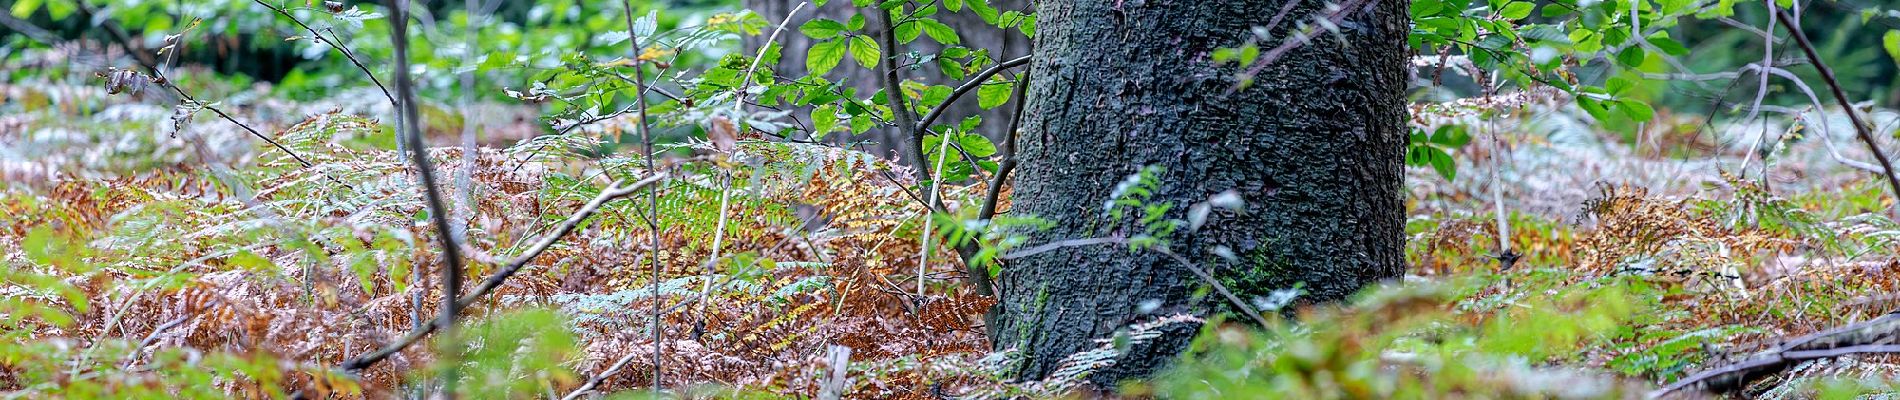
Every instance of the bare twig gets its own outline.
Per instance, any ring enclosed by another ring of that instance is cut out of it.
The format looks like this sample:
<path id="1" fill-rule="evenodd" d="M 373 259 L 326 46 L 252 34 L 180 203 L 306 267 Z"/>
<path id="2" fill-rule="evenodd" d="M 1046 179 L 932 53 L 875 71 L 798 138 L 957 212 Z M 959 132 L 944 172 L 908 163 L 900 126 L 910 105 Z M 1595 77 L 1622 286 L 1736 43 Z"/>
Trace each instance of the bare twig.
<path id="1" fill-rule="evenodd" d="M 924 298 L 926 291 L 926 275 L 929 257 L 932 248 L 931 239 L 935 236 L 932 228 L 935 210 L 926 209 L 924 215 L 924 225 L 921 233 L 919 255 L 919 259 L 917 267 L 917 293 L 918 299 Z M 931 184 L 928 194 L 928 204 L 935 204 L 941 209 L 941 195 L 935 183 L 941 180 L 941 175 L 949 146 L 949 138 L 940 136 L 939 153 L 936 158 L 937 162 L 932 171 Z M 923 160 L 920 160 L 919 167 L 923 165 Z"/>
<path id="2" fill-rule="evenodd" d="M 591 392 L 595 389 L 604 381 L 608 378 L 616 374 L 626 366 L 638 352 L 630 351 L 610 365 L 607 369 L 592 377 L 580 387 L 562 397 L 562 400 L 572 400 L 577 399 Z"/>
<path id="3" fill-rule="evenodd" d="M 634 75 L 636 93 L 634 106 L 637 110 L 639 121 L 637 128 L 642 140 L 644 157 L 649 171 L 657 171 L 657 165 L 654 158 L 652 136 L 649 128 L 648 107 L 645 98 L 647 85 L 644 72 L 644 64 L 639 58 L 642 48 L 636 26 L 631 0 L 622 2 L 625 21 L 628 29 L 631 65 L 635 68 Z M 659 253 L 660 241 L 657 190 L 648 192 L 648 215 L 646 219 L 650 232 L 649 264 L 651 271 L 651 284 L 657 294 L 660 276 Z M 652 333 L 654 337 L 653 394 L 657 397 L 663 388 L 660 358 L 663 352 L 663 340 L 662 318 L 656 305 L 652 323 Z"/>
<path id="4" fill-rule="evenodd" d="M 1198 265 L 1165 247 L 1148 249 L 1164 255 L 1181 264 L 1213 288 L 1231 303 L 1240 311 L 1263 326 L 1269 326 L 1269 322 L 1251 306 L 1234 294 L 1225 286 Z M 1030 249 L 1005 255 L 1000 258 L 1007 259 L 1018 259 L 1048 252 L 1063 248 L 1086 246 L 1104 244 L 1128 244 L 1127 239 L 1119 237 L 1105 237 L 1099 238 L 1073 239 L 1043 244 Z"/>
<path id="5" fill-rule="evenodd" d="M 403 121 L 404 135 L 412 163 L 416 168 L 433 224 L 439 238 L 443 261 L 442 280 L 442 307 L 436 324 L 447 330 L 452 330 L 463 305 L 457 302 L 464 278 L 463 263 L 460 246 L 449 220 L 448 210 L 439 192 L 417 113 L 416 98 L 413 80 L 408 70 L 408 39 L 407 32 L 410 2 L 406 0 L 385 0 L 393 15 L 392 37 L 395 58 L 393 67 L 397 92 L 401 98 L 398 117 Z M 455 398 L 456 368 L 449 368 L 443 379 L 443 394 L 451 398 Z M 443 353 L 451 356 L 460 351 L 452 349 Z M 445 364 L 453 366 L 457 362 L 451 361 Z"/>
<path id="6" fill-rule="evenodd" d="M 186 103 L 194 107 L 209 110 L 228 122 L 241 128 L 253 136 L 262 140 L 288 155 L 305 168 L 312 168 L 315 164 L 269 136 L 236 119 L 221 109 L 208 103 L 199 101 L 181 88 L 160 69 L 158 61 L 152 56 L 133 44 L 131 37 L 111 19 L 101 19 L 100 24 L 116 42 L 135 58 L 142 67 L 146 68 L 151 77 L 152 82 L 169 89 Z M 99 19 L 98 12 L 83 0 L 74 2 L 81 14 L 89 18 Z M 326 179 L 332 182 L 355 190 L 355 187 L 327 174 L 322 174 Z"/>
<path id="7" fill-rule="evenodd" d="M 261 0 L 252 0 L 256 3 L 270 9 L 290 20 L 310 33 L 314 39 L 331 47 L 344 56 L 378 87 L 390 102 L 393 107 L 401 107 L 399 101 L 365 64 L 360 61 L 348 47 L 339 42 L 326 37 L 316 30 L 291 14 L 285 9 L 265 2 Z"/>
<path id="8" fill-rule="evenodd" d="M 1856 354 L 1883 353 L 1900 353 L 1900 345 L 1889 344 L 1900 331 L 1900 314 L 1888 314 L 1878 318 L 1809 335 L 1789 341 L 1763 354 L 1743 361 L 1696 373 L 1648 394 L 1651 399 L 1664 397 L 1684 389 L 1695 388 L 1720 393 L 1736 390 L 1754 379 L 1776 373 L 1807 360 L 1832 358 Z"/>
<path id="9" fill-rule="evenodd" d="M 1892 164 L 1885 152 L 1880 149 L 1871 131 L 1871 126 L 1862 120 L 1853 104 L 1848 98 L 1832 71 L 1820 57 L 1807 37 L 1799 28 L 1799 23 L 1784 10 L 1776 8 L 1774 13 L 1779 15 L 1783 26 L 1789 30 L 1791 35 L 1809 60 L 1815 67 L 1853 125 L 1858 138 L 1867 146 L 1883 170 L 1895 196 L 1900 197 L 1900 178 L 1896 178 Z"/>
<path id="10" fill-rule="evenodd" d="M 22 34 L 28 38 L 46 45 L 55 45 L 62 41 L 60 37 L 51 32 L 27 22 L 13 17 L 10 13 L 0 13 L 0 25 Z"/>
<path id="11" fill-rule="evenodd" d="M 1759 65 L 1764 68 L 1773 64 L 1774 49 L 1776 42 L 1772 34 L 1780 13 L 1771 13 L 1767 16 L 1768 20 L 1762 31 L 1764 43 L 1764 55 Z M 1762 71 L 1758 74 L 1759 80 L 1758 89 L 1747 114 L 1742 120 L 1745 123 L 1754 119 L 1758 114 L 1762 103 L 1768 90 L 1769 74 Z M 1766 120 L 1763 120 L 1764 131 L 1751 146 L 1750 151 L 1746 152 L 1739 171 L 1745 174 L 1755 152 L 1755 148 L 1761 145 L 1766 140 L 1765 133 Z M 1771 9 L 1775 8 L 1774 0 L 1764 0 L 1764 4 Z M 1767 179 L 1764 173 L 1763 179 Z"/>
<path id="12" fill-rule="evenodd" d="M 1293 37 L 1284 41 L 1279 45 L 1261 54 L 1254 64 L 1242 75 L 1250 78 L 1256 76 L 1268 66 L 1273 64 L 1289 51 L 1299 47 L 1311 41 L 1313 29 L 1319 26 L 1337 26 L 1346 17 L 1352 14 L 1355 9 L 1372 4 L 1380 0 L 1349 0 L 1325 18 L 1326 24 L 1317 24 L 1312 28 L 1295 33 Z"/>
<path id="13" fill-rule="evenodd" d="M 136 364 L 137 354 L 145 348 L 153 344 L 163 332 L 187 321 L 196 315 L 188 315 L 171 320 L 156 327 L 136 346 L 132 350 L 126 357 L 125 365 L 120 368 L 128 368 Z"/>
<path id="14" fill-rule="evenodd" d="M 597 213 L 605 203 L 630 195 L 665 179 L 669 175 L 657 172 L 651 176 L 629 184 L 617 183 L 601 192 L 598 196 L 576 211 L 554 229 L 515 259 L 500 268 L 456 301 L 456 309 L 463 310 L 491 292 L 522 269 L 537 256 L 550 248 L 561 239 L 575 230 L 580 223 Z M 442 327 L 442 320 L 438 319 L 409 333 L 381 349 L 355 357 L 341 364 L 339 369 L 348 374 L 353 374 L 371 366 L 412 345 L 429 334 Z"/>
<path id="15" fill-rule="evenodd" d="M 1008 126 L 997 170 L 988 186 L 986 196 L 979 210 L 978 219 L 983 220 L 991 219 L 996 215 L 1001 189 L 1010 174 L 1018 163 L 1016 156 L 1020 125 L 1027 107 L 1024 103 L 1030 75 L 1026 72 L 1018 81 L 1018 85 L 1014 88 L 1010 101 L 1018 105 Z"/>

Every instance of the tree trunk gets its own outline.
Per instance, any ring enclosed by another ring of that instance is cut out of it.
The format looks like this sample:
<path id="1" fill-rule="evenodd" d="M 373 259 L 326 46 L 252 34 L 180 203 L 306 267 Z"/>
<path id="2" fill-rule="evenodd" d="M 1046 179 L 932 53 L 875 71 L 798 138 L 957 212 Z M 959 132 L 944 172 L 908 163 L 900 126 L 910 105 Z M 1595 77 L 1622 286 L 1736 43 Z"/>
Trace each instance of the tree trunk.
<path id="1" fill-rule="evenodd" d="M 777 38 L 782 48 L 775 72 L 782 77 L 793 79 L 808 74 L 805 65 L 806 55 L 814 41 L 796 31 L 802 24 L 816 18 L 825 18 L 843 22 L 867 9 L 854 7 L 851 1 L 835 0 L 821 6 L 808 5 L 789 20 L 786 33 Z M 959 12 L 941 12 L 933 18 L 957 30 L 962 39 L 962 45 L 973 50 L 988 49 L 993 60 L 1007 60 L 1028 54 L 1029 39 L 1016 30 L 1002 30 L 987 24 L 969 9 Z M 1010 106 L 982 111 L 973 96 L 949 107 L 939 123 L 955 123 L 970 115 L 981 115 L 984 119 L 977 131 L 994 140 L 1002 140 Z M 745 37 L 745 44 L 748 54 L 757 51 L 769 34 L 802 0 L 744 0 L 744 6 L 762 17 L 770 25 L 766 35 Z M 901 151 L 905 139 L 894 127 L 867 131 L 864 137 L 833 133 L 832 142 L 847 143 L 868 139 L 874 142 L 864 149 L 876 155 L 910 161 Z M 827 80 L 848 82 L 863 97 L 882 89 L 881 75 L 876 69 L 865 69 L 847 60 L 826 74 Z M 963 83 L 944 76 L 934 63 L 927 63 L 920 69 L 901 69 L 900 76 L 929 84 L 955 87 Z M 943 47 L 926 37 L 901 46 L 905 48 L 894 53 L 886 49 L 885 55 L 915 51 L 925 54 L 939 52 Z M 1028 0 L 991 0 L 991 5 L 1001 10 L 1025 10 Z M 877 18 L 867 17 L 866 32 L 881 32 L 884 28 Z M 809 110 L 791 113 L 795 119 L 809 116 Z M 906 65 L 913 60 L 900 58 Z"/>
<path id="2" fill-rule="evenodd" d="M 1205 268 L 1245 300 L 1300 285 L 1300 303 L 1338 301 L 1373 282 L 1403 274 L 1402 155 L 1407 138 L 1405 105 L 1407 0 L 1368 0 L 1348 12 L 1336 36 L 1324 32 L 1265 67 L 1251 86 L 1238 90 L 1237 67 L 1216 65 L 1210 58 L 1215 48 L 1241 46 L 1284 5 L 1279 1 L 1219 0 L 1054 0 L 1038 2 L 1039 28 L 1012 212 L 1053 220 L 1057 227 L 1033 234 L 1031 243 L 1140 234 L 1127 228 L 1138 215 L 1111 222 L 1103 207 L 1117 183 L 1147 165 L 1163 167 L 1152 203 L 1172 202 L 1168 217 L 1184 219 L 1190 206 L 1230 189 L 1245 197 L 1244 212 L 1216 212 L 1197 233 L 1184 226 L 1168 238 L 1168 248 Z M 992 338 L 997 349 L 1018 349 L 1025 358 L 1015 372 L 1026 380 L 1046 378 L 1066 356 L 1092 348 L 1129 324 L 1180 313 L 1204 314 L 1230 308 L 1223 296 L 1195 294 L 1207 286 L 1184 266 L 1159 252 L 1112 244 L 1070 247 L 1015 260 L 1005 268 L 1001 282 L 1001 315 Z M 1148 375 L 1173 360 L 1193 337 L 1196 326 L 1178 327 L 1150 343 L 1124 349 L 1112 367 L 1094 372 L 1088 380 L 1109 389 L 1120 380 Z M 1260 46 L 1263 54 L 1293 34 L 1298 22 L 1326 17 L 1325 0 L 1297 0 L 1298 4 Z M 1231 251 L 1235 261 L 1215 255 L 1221 247 Z"/>

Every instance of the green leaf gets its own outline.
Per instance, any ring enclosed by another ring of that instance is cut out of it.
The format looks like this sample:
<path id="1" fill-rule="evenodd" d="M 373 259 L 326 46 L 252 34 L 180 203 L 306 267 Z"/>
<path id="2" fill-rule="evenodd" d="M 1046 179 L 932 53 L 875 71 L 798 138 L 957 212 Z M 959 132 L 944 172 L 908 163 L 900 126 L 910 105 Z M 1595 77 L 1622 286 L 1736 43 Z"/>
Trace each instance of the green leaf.
<path id="1" fill-rule="evenodd" d="M 1429 139 L 1430 143 L 1441 145 L 1448 148 L 1459 148 L 1464 146 L 1472 140 L 1463 125 L 1448 124 L 1443 125 L 1436 129 Z"/>
<path id="2" fill-rule="evenodd" d="M 1682 56 L 1688 54 L 1690 51 L 1686 46 L 1672 39 L 1668 36 L 1667 31 L 1660 31 L 1647 38 L 1647 41 L 1663 52 L 1672 56 Z"/>
<path id="3" fill-rule="evenodd" d="M 800 26 L 799 30 L 807 36 L 814 39 L 830 39 L 839 36 L 843 31 L 848 30 L 844 23 L 829 19 L 819 18 L 807 22 Z"/>
<path id="4" fill-rule="evenodd" d="M 866 20 L 862 14 L 854 14 L 849 20 L 846 27 L 851 30 L 858 30 L 863 29 L 866 25 Z"/>
<path id="5" fill-rule="evenodd" d="M 867 131 L 872 127 L 874 123 L 870 118 L 868 113 L 853 114 L 850 122 L 851 132 L 854 134 L 861 134 Z"/>
<path id="6" fill-rule="evenodd" d="M 1616 59 L 1620 65 L 1630 68 L 1635 68 L 1640 67 L 1647 55 L 1646 50 L 1640 47 L 1629 47 L 1618 53 Z"/>
<path id="7" fill-rule="evenodd" d="M 966 75 L 961 65 L 954 60 L 947 58 L 938 58 L 937 62 L 943 73 L 947 77 L 954 80 L 962 80 Z"/>
<path id="8" fill-rule="evenodd" d="M 813 131 L 810 139 L 815 141 L 823 139 L 827 134 L 837 129 L 838 120 L 836 106 L 832 104 L 824 104 L 814 108 L 811 115 L 811 119 L 813 126 Z"/>
<path id="9" fill-rule="evenodd" d="M 1601 37 L 1593 30 L 1579 28 L 1571 31 L 1568 35 L 1569 41 L 1575 44 L 1574 49 L 1580 53 L 1589 54 L 1593 54 L 1602 50 Z"/>
<path id="10" fill-rule="evenodd" d="M 921 24 L 923 33 L 939 43 L 946 45 L 955 45 L 960 43 L 960 38 L 953 28 L 945 24 L 932 19 L 921 19 L 916 22 Z"/>
<path id="11" fill-rule="evenodd" d="M 1647 104 L 1641 101 L 1630 99 L 1625 99 L 1618 102 L 1618 105 L 1624 114 L 1636 122 L 1648 122 L 1654 118 L 1654 109 Z"/>
<path id="12" fill-rule="evenodd" d="M 1445 9 L 1445 3 L 1441 0 L 1415 0 L 1410 7 L 1410 14 L 1416 19 L 1420 17 L 1433 16 L 1438 14 Z"/>
<path id="13" fill-rule="evenodd" d="M 964 5 L 964 0 L 942 0 L 942 3 L 947 10 L 954 12 L 960 12 Z M 976 0 L 981 1 L 983 0 Z"/>
<path id="14" fill-rule="evenodd" d="M 1896 65 L 1900 65 L 1900 30 L 1890 30 L 1883 35 L 1883 46 L 1886 51 L 1895 61 Z"/>
<path id="15" fill-rule="evenodd" d="M 1507 19 L 1516 20 L 1523 19 L 1529 16 L 1535 8 L 1535 4 L 1529 1 L 1515 1 L 1503 7 L 1500 11 L 1500 16 Z"/>
<path id="16" fill-rule="evenodd" d="M 1569 37 L 1558 26 L 1543 24 L 1538 24 L 1526 27 L 1519 31 L 1519 36 L 1524 39 L 1563 44 L 1571 43 Z"/>
<path id="17" fill-rule="evenodd" d="M 860 35 L 852 38 L 849 50 L 852 57 L 861 65 L 866 68 L 873 68 L 877 66 L 881 57 L 881 50 L 878 44 L 869 37 Z"/>
<path id="18" fill-rule="evenodd" d="M 1551 18 L 1563 16 L 1572 13 L 1572 9 L 1565 7 L 1544 7 L 1540 13 L 1541 16 L 1547 18 Z"/>
<path id="19" fill-rule="evenodd" d="M 968 2 L 971 10 L 975 13 L 987 23 L 993 25 L 998 23 L 999 11 L 987 4 L 987 0 L 972 0 Z"/>
<path id="20" fill-rule="evenodd" d="M 934 85 L 925 88 L 921 93 L 920 104 L 939 104 L 945 101 L 955 90 L 947 86 L 939 85 Z"/>
<path id="21" fill-rule="evenodd" d="M 915 20 L 907 22 L 899 23 L 894 33 L 896 38 L 900 44 L 907 44 L 914 41 L 920 37 L 923 29 L 922 25 Z"/>
<path id="22" fill-rule="evenodd" d="M 845 40 L 833 40 L 816 43 L 808 49 L 806 64 L 807 69 L 811 75 L 822 75 L 834 68 L 843 58 L 846 52 L 847 44 Z"/>
<path id="23" fill-rule="evenodd" d="M 20 19 L 27 19 L 35 11 L 39 8 L 42 0 L 20 0 L 14 3 L 10 10 L 13 17 Z"/>
<path id="24" fill-rule="evenodd" d="M 1012 91 L 1013 83 L 1001 82 L 994 82 L 984 84 L 978 88 L 979 106 L 984 109 L 991 109 L 1001 105 L 1008 101 Z"/>
<path id="25" fill-rule="evenodd" d="M 226 264 L 242 270 L 255 272 L 260 271 L 271 271 L 275 270 L 275 264 L 270 260 L 247 250 L 241 250 L 227 259 Z"/>
<path id="26" fill-rule="evenodd" d="M 1433 169 L 1448 180 L 1455 180 L 1457 166 L 1455 161 L 1451 155 L 1440 149 L 1433 147 L 1423 147 L 1429 162 Z"/>
<path id="27" fill-rule="evenodd" d="M 984 158 L 992 156 L 996 154 L 997 150 L 995 146 L 987 137 L 976 134 L 961 134 L 955 136 L 955 140 L 960 147 L 972 156 L 978 158 Z"/>

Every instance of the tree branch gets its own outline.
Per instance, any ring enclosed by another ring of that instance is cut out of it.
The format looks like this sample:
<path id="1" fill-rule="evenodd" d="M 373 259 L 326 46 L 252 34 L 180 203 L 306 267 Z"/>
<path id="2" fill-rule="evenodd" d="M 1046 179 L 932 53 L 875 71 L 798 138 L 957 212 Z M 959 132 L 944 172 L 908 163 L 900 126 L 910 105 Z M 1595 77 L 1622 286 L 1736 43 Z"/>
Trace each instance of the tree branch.
<path id="1" fill-rule="evenodd" d="M 930 182 L 928 169 L 924 165 L 927 159 L 922 148 L 922 134 L 912 115 L 901 90 L 901 79 L 896 66 L 896 54 L 900 53 L 894 31 L 896 26 L 890 16 L 890 12 L 876 7 L 871 7 L 871 13 L 883 24 L 883 28 L 878 34 L 886 58 L 878 64 L 883 73 L 882 81 L 888 105 L 892 112 L 900 134 L 904 136 L 906 152 L 914 160 L 913 177 L 925 193 L 929 193 L 935 186 L 935 182 Z M 943 209 L 942 204 L 926 204 L 929 209 Z"/>
<path id="2" fill-rule="evenodd" d="M 252 0 L 256 3 L 270 9 L 292 21 L 309 32 L 313 38 L 333 48 L 343 55 L 379 88 L 390 102 L 393 107 L 397 107 L 400 113 L 400 103 L 390 91 L 374 74 L 368 67 L 355 57 L 353 52 L 339 42 L 327 38 L 304 22 L 294 16 L 284 9 L 267 3 L 262 0 Z"/>
<path id="3" fill-rule="evenodd" d="M 637 109 L 639 123 L 636 128 L 642 140 L 644 157 L 649 171 L 657 171 L 653 151 L 653 144 L 650 130 L 646 97 L 647 84 L 644 73 L 644 66 L 639 57 L 643 49 L 638 34 L 631 0 L 622 1 L 624 18 L 628 29 L 629 41 L 629 59 L 634 69 L 634 79 L 636 94 L 633 107 Z M 650 234 L 649 263 L 651 271 L 651 284 L 657 294 L 660 276 L 659 255 L 660 242 L 658 220 L 659 220 L 657 191 L 649 191 L 647 221 Z M 662 320 L 656 305 L 652 323 L 652 331 L 655 346 L 653 354 L 655 360 L 652 371 L 655 397 L 659 394 L 662 387 L 662 368 L 659 362 L 663 349 L 663 337 Z"/>
<path id="4" fill-rule="evenodd" d="M 1033 55 L 1026 55 L 996 64 L 974 75 L 962 85 L 957 88 L 941 103 L 929 111 L 916 125 L 915 132 L 926 132 L 931 124 L 943 114 L 954 102 L 967 93 L 974 90 L 983 85 L 985 80 L 1007 69 L 1028 64 Z"/>
<path id="5" fill-rule="evenodd" d="M 1648 394 L 1648 399 L 1660 398 L 1684 389 L 1695 388 L 1721 393 L 1731 392 L 1758 378 L 1779 372 L 1804 361 L 1870 353 L 1900 353 L 1900 345 L 1889 344 L 1900 331 L 1900 314 L 1888 314 L 1875 319 L 1816 333 L 1789 341 L 1764 354 L 1743 361 L 1696 373 Z"/>
<path id="6" fill-rule="evenodd" d="M 1843 90 L 1832 71 L 1822 60 L 1804 33 L 1800 30 L 1798 22 L 1784 10 L 1776 8 L 1775 13 L 1781 23 L 1791 34 L 1810 62 L 1816 68 L 1854 127 L 1858 137 L 1869 149 L 1883 170 L 1896 198 L 1900 198 L 1900 178 L 1896 178 L 1892 164 L 1885 152 L 1880 149 L 1872 134 L 1870 124 L 1863 121 Z"/>
<path id="7" fill-rule="evenodd" d="M 100 20 L 101 27 L 143 67 L 147 70 L 152 82 L 170 90 L 185 102 L 195 107 L 211 111 L 222 119 L 241 128 L 253 136 L 264 141 L 288 155 L 305 168 L 315 167 L 313 163 L 273 138 L 238 120 L 218 107 L 199 101 L 176 85 L 159 67 L 158 61 L 152 56 L 133 44 L 130 36 L 111 19 L 101 19 L 97 12 L 84 0 L 75 0 L 79 13 L 88 18 Z M 356 191 L 355 186 L 318 171 L 329 181 Z"/>
<path id="8" fill-rule="evenodd" d="M 1245 315 L 1251 318 L 1264 327 L 1270 325 L 1268 321 L 1251 306 L 1234 294 L 1225 286 L 1198 265 L 1167 248 L 1162 247 L 1148 249 L 1166 256 L 1180 264 L 1213 288 Z M 1107 244 L 1128 244 L 1127 239 L 1119 237 L 1074 239 L 1048 243 L 1026 250 L 1005 255 L 1000 258 L 1006 259 L 1017 259 L 1045 253 L 1063 248 Z"/>
<path id="9" fill-rule="evenodd" d="M 565 236 L 573 232 L 581 222 L 597 213 L 604 203 L 630 195 L 646 187 L 664 180 L 668 175 L 663 173 L 656 173 L 646 178 L 630 184 L 616 183 L 572 214 L 551 232 L 519 256 L 489 276 L 455 302 L 458 310 L 464 310 L 498 287 L 522 269 L 537 256 L 547 250 Z M 379 350 L 364 354 L 349 360 L 340 365 L 340 369 L 347 374 L 353 374 L 367 368 L 412 345 L 425 336 L 442 327 L 442 320 L 438 319 L 409 333 Z"/>
<path id="10" fill-rule="evenodd" d="M 408 69 L 408 39 L 407 32 L 410 2 L 406 0 L 385 0 L 394 14 L 392 21 L 392 39 L 395 59 L 393 67 L 398 92 L 401 97 L 398 113 L 412 163 L 416 167 L 428 209 L 439 240 L 443 259 L 442 282 L 442 308 L 435 324 L 444 329 L 452 329 L 463 306 L 456 301 L 464 279 L 463 263 L 460 246 L 448 219 L 448 210 L 439 192 L 417 113 L 416 98 L 413 81 Z M 452 399 L 455 394 L 456 373 L 451 367 L 443 381 L 443 392 Z"/>

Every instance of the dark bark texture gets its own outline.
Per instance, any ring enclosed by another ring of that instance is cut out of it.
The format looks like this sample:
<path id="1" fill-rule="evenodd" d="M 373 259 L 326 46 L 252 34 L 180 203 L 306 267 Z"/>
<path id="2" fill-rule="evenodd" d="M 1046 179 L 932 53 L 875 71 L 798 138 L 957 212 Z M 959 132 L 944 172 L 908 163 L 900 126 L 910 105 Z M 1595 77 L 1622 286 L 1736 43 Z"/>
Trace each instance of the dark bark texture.
<path id="1" fill-rule="evenodd" d="M 1406 137 L 1407 0 L 1369 0 L 1347 12 L 1337 35 L 1323 33 L 1264 68 L 1251 86 L 1237 91 L 1237 66 L 1218 66 L 1209 59 L 1215 48 L 1240 46 L 1286 4 L 1280 1 L 1218 0 L 1066 0 L 1038 2 L 1039 27 L 1012 211 L 1056 221 L 1057 228 L 1033 234 L 1031 244 L 1081 238 L 1136 235 L 1127 220 L 1109 221 L 1103 206 L 1118 181 L 1150 164 L 1165 167 L 1154 202 L 1172 202 L 1171 217 L 1185 219 L 1189 206 L 1231 189 L 1247 201 L 1244 213 L 1217 212 L 1197 234 L 1183 227 L 1169 239 L 1169 248 L 1204 267 L 1246 300 L 1302 284 L 1302 304 L 1341 300 L 1374 281 L 1398 277 L 1403 271 L 1402 155 Z M 1039 379 L 1052 373 L 1064 357 L 1093 347 L 1127 325 L 1170 314 L 1218 312 L 1231 306 L 1219 296 L 1201 294 L 1207 286 L 1185 267 L 1154 251 L 1131 252 L 1126 246 L 1098 245 L 1066 248 L 1012 261 L 1001 278 L 1001 314 L 993 339 L 997 349 L 1017 348 L 1025 358 L 1016 370 L 1020 378 Z M 1124 379 L 1148 375 L 1175 359 L 1194 335 L 1191 326 L 1125 350 L 1114 366 L 1088 377 L 1105 389 Z M 1292 35 L 1298 22 L 1326 17 L 1325 0 L 1293 0 L 1299 2 L 1261 47 L 1264 53 Z M 1218 245 L 1233 250 L 1238 262 L 1213 255 Z M 1142 314 L 1143 302 L 1161 305 Z"/>
<path id="2" fill-rule="evenodd" d="M 816 7 L 810 4 L 790 19 L 786 32 L 778 38 L 782 50 L 775 71 L 781 78 L 794 79 L 807 75 L 806 54 L 815 41 L 796 31 L 802 24 L 816 18 L 825 18 L 843 22 L 871 8 L 854 8 L 851 1 L 835 0 Z M 940 11 L 934 18 L 958 31 L 964 47 L 989 50 L 992 59 L 1000 61 L 1019 57 L 1029 52 L 1029 39 L 1014 29 L 1005 31 L 987 24 L 972 11 L 966 9 L 961 12 Z M 978 132 L 994 140 L 1001 140 L 1007 123 L 1009 106 L 982 111 L 973 94 L 948 108 L 939 123 L 955 123 L 970 115 L 980 115 L 984 118 Z M 908 155 L 902 154 L 904 138 L 895 127 L 872 129 L 859 137 L 834 133 L 830 140 L 841 144 L 869 140 L 864 150 L 876 155 L 910 162 Z M 881 75 L 876 69 L 865 69 L 848 59 L 826 74 L 827 79 L 849 83 L 863 97 L 882 89 Z M 744 0 L 745 7 L 767 20 L 774 28 L 801 0 Z M 906 68 L 898 72 L 904 78 L 934 85 L 957 86 L 962 83 L 945 77 L 932 61 L 914 69 Z M 885 55 L 897 54 L 900 65 L 915 63 L 914 59 L 901 55 L 911 50 L 924 54 L 939 52 L 944 47 L 924 35 L 915 41 L 899 45 L 905 48 L 893 53 L 885 48 Z M 1028 0 L 995 0 L 990 3 L 999 10 L 1026 10 Z M 747 37 L 745 43 L 748 52 L 756 51 L 770 34 Z M 875 34 L 884 29 L 878 18 L 868 15 L 865 33 Z M 809 116 L 809 112 L 793 112 L 794 119 Z"/>

